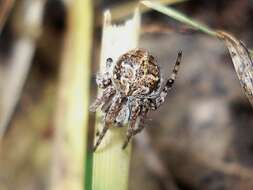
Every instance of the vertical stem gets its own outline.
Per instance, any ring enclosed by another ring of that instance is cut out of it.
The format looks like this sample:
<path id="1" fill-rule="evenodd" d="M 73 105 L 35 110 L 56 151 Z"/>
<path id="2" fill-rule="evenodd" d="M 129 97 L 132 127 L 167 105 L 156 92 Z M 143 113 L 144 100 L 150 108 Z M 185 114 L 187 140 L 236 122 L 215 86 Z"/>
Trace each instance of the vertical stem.
<path id="1" fill-rule="evenodd" d="M 65 48 L 62 61 L 62 66 L 60 72 L 60 78 L 58 102 L 56 113 L 55 139 L 53 153 L 52 169 L 51 190 L 82 190 L 84 187 L 84 181 L 86 150 L 88 115 L 89 85 L 90 75 L 90 63 L 92 31 L 93 24 L 92 17 L 92 0 L 77 0 L 73 1 L 69 1 L 69 6 L 68 28 L 66 37 Z"/>
<path id="2" fill-rule="evenodd" d="M 93 156 L 93 175 L 92 190 L 126 190 L 128 187 L 128 176 L 130 160 L 131 150 L 131 144 L 126 150 L 122 150 L 122 146 L 126 136 L 125 135 L 126 131 L 122 128 L 113 128 L 113 125 L 109 131 L 108 131 L 99 147 Z M 135 14 L 133 18 L 127 21 L 122 25 L 111 25 L 111 16 L 109 10 L 105 14 L 105 18 L 104 23 L 102 44 L 101 61 L 101 71 L 105 66 L 105 62 L 106 58 L 111 57 L 115 61 L 122 54 L 132 49 L 137 47 L 138 43 L 140 23 L 140 19 L 139 10 L 136 10 Z M 96 130 L 102 131 L 101 130 L 103 123 L 101 120 L 96 123 Z"/>

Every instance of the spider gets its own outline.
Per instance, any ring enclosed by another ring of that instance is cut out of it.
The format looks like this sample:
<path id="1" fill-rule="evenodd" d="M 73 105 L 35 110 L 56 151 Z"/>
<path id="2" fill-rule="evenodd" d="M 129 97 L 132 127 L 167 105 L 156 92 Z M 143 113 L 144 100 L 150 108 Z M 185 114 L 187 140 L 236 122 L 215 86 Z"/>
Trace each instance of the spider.
<path id="1" fill-rule="evenodd" d="M 125 141 L 121 149 L 125 149 L 133 136 L 142 131 L 144 127 L 143 121 L 147 114 L 151 110 L 156 110 L 164 102 L 168 92 L 168 90 L 172 88 L 174 81 L 178 72 L 182 56 L 182 51 L 179 52 L 177 58 L 172 74 L 167 80 L 163 81 L 160 74 L 160 69 L 155 59 L 148 51 L 141 49 L 134 49 L 120 56 L 116 62 L 109 58 L 106 61 L 106 67 L 104 73 L 98 73 L 96 77 L 96 82 L 99 88 L 103 89 L 102 93 L 99 95 L 90 107 L 90 111 L 95 112 L 101 105 L 101 109 L 104 114 L 104 123 L 102 131 L 98 134 L 98 138 L 94 146 L 93 151 L 95 152 L 98 146 L 99 146 L 107 131 L 112 126 L 121 127 L 124 121 L 128 121 L 128 126 Z"/>

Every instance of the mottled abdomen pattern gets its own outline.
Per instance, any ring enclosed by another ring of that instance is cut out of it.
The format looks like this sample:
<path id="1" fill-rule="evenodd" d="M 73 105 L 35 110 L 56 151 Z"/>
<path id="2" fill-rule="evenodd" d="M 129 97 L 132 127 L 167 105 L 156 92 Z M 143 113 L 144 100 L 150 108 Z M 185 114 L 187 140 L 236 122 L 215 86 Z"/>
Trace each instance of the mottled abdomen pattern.
<path id="1" fill-rule="evenodd" d="M 159 87 L 160 77 L 160 71 L 156 61 L 153 56 L 144 50 L 138 49 L 137 50 L 133 50 L 126 53 L 121 56 L 116 63 L 113 70 L 113 82 L 118 90 L 126 96 L 139 96 L 149 94 L 154 91 Z"/>

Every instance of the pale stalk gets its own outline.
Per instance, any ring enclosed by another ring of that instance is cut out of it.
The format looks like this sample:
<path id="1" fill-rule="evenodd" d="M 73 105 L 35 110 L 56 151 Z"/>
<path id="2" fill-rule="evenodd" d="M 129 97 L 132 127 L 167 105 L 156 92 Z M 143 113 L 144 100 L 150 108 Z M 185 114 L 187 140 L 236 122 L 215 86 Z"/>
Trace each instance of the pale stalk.
<path id="1" fill-rule="evenodd" d="M 53 153 L 52 170 L 52 174 L 50 186 L 51 190 L 84 190 L 84 180 L 87 137 L 88 121 L 88 110 L 90 71 L 91 45 L 93 23 L 92 16 L 92 0 L 76 0 L 74 1 L 69 1 L 69 9 L 68 26 L 60 74 L 58 101 L 56 112 L 55 135 Z"/>
<path id="2" fill-rule="evenodd" d="M 106 135 L 102 142 L 93 156 L 93 169 L 92 190 L 128 190 L 128 180 L 129 168 L 131 152 L 131 143 L 126 150 L 122 150 L 122 146 L 124 141 L 126 137 L 126 128 L 116 128 L 112 126 Z M 139 10 L 136 10 L 134 17 L 128 20 L 122 25 L 111 25 L 111 16 L 109 11 L 106 11 L 104 17 L 104 22 L 102 42 L 101 63 L 101 70 L 105 69 L 105 62 L 106 58 L 110 57 L 115 60 L 122 54 L 128 51 L 128 50 L 136 48 L 138 44 L 140 25 L 140 15 Z M 103 126 L 101 120 L 96 122 L 96 130 L 101 130 Z M 99 112 L 98 117 L 102 114 Z"/>

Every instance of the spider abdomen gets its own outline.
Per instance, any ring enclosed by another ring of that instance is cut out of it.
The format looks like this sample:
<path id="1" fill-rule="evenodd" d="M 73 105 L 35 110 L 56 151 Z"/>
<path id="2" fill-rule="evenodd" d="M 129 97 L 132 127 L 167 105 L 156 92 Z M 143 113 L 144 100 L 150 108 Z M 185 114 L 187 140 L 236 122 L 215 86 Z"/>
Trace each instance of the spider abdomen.
<path id="1" fill-rule="evenodd" d="M 138 49 L 136 50 L 132 50 L 122 55 L 117 61 L 113 69 L 113 81 L 117 89 L 126 96 L 134 96 L 150 94 L 151 93 L 158 88 L 160 80 L 160 71 L 156 61 L 153 56 L 144 50 Z"/>

